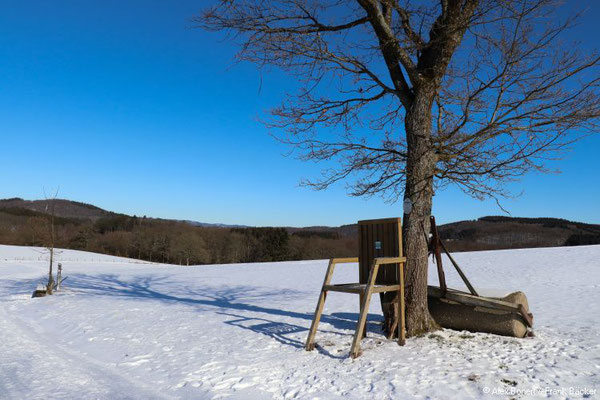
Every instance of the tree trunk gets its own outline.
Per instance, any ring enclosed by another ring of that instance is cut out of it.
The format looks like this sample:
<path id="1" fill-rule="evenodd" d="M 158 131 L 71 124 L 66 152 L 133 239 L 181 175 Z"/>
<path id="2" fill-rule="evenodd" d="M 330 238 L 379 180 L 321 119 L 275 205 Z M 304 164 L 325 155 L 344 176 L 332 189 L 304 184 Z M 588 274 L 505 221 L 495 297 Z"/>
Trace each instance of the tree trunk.
<path id="1" fill-rule="evenodd" d="M 407 337 L 414 336 L 437 329 L 437 325 L 428 312 L 427 288 L 428 256 L 428 239 L 433 193 L 433 178 L 436 162 L 436 156 L 431 141 L 431 110 L 435 91 L 422 88 L 416 95 L 412 106 L 406 115 L 405 122 L 407 145 L 406 184 L 404 198 L 406 204 L 403 225 L 403 240 L 404 254 L 407 258 L 405 274 L 405 285 Z"/>

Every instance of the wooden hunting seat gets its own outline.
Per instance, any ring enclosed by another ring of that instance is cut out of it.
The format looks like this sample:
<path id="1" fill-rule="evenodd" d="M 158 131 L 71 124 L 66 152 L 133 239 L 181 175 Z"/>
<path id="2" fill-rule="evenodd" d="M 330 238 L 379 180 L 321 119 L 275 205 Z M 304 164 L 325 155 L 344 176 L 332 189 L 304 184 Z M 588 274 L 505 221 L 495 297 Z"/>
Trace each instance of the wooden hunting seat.
<path id="1" fill-rule="evenodd" d="M 399 217 L 394 219 L 359 221 L 359 237 L 360 245 L 359 258 L 332 258 L 329 263 L 305 347 L 308 352 L 315 348 L 315 336 L 327 295 L 329 291 L 355 294 L 359 294 L 360 312 L 350 352 L 350 357 L 355 358 L 360 355 L 360 340 L 366 335 L 365 328 L 367 316 L 372 294 L 376 293 L 397 292 L 392 326 L 389 332 L 389 339 L 393 335 L 394 331 L 398 331 L 398 343 L 403 346 L 405 342 L 404 266 L 406 259 L 402 254 L 401 226 Z M 345 263 L 359 263 L 359 283 L 330 284 L 336 265 Z"/>
<path id="2" fill-rule="evenodd" d="M 404 266 L 407 260 L 403 255 L 401 222 L 400 218 L 359 221 L 359 258 L 332 258 L 329 263 L 305 347 L 309 351 L 315 349 L 315 335 L 322 314 L 327 293 L 331 291 L 355 294 L 360 296 L 360 312 L 349 356 L 353 358 L 360 356 L 360 341 L 365 335 L 365 325 L 372 294 L 380 293 L 383 308 L 387 322 L 392 321 L 390 326 L 385 326 L 389 339 L 397 329 L 399 345 L 405 345 L 405 335 Z M 447 328 L 492 333 L 509 336 L 522 337 L 529 333 L 533 325 L 533 316 L 529 311 L 527 300 L 523 292 L 513 292 L 502 298 L 480 296 L 449 252 L 440 238 L 435 222 L 435 218 L 431 215 L 431 238 L 427 238 L 430 252 L 434 257 L 437 268 L 440 286 L 428 286 L 428 301 L 429 311 L 439 325 Z M 330 284 L 336 264 L 359 262 L 359 283 Z M 469 293 L 447 288 L 442 262 L 441 250 L 443 250 L 468 289 Z M 397 292 L 396 297 L 391 297 L 386 293 Z"/>

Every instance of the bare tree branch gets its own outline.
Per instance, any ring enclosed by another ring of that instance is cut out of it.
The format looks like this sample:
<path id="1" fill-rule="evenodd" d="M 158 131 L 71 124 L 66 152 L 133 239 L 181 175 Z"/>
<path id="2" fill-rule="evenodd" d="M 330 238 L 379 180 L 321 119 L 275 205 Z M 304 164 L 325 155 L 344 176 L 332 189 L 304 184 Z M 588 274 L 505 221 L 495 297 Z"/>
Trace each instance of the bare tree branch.
<path id="1" fill-rule="evenodd" d="M 278 139 L 291 146 L 302 159 L 320 161 L 337 160 L 339 168 L 327 169 L 319 180 L 303 182 L 317 189 L 324 189 L 336 182 L 350 179 L 349 192 L 356 196 L 380 194 L 393 201 L 404 193 L 409 145 L 404 118 L 416 107 L 414 99 L 428 92 L 423 106 L 431 108 L 431 136 L 426 139 L 435 154 L 434 174 L 438 188 L 453 183 L 475 197 L 508 196 L 503 185 L 530 171 L 546 171 L 546 161 L 560 156 L 573 141 L 597 130 L 600 113 L 599 74 L 600 57 L 594 53 L 583 54 L 574 46 L 562 45 L 561 36 L 576 25 L 578 15 L 562 19 L 556 12 L 557 3 L 552 0 L 448 0 L 414 3 L 400 0 L 260 0 L 230 1 L 222 0 L 196 19 L 200 26 L 214 30 L 226 30 L 241 42 L 240 60 L 252 61 L 264 66 L 277 66 L 298 76 L 303 87 L 273 111 L 266 125 L 279 130 Z"/>

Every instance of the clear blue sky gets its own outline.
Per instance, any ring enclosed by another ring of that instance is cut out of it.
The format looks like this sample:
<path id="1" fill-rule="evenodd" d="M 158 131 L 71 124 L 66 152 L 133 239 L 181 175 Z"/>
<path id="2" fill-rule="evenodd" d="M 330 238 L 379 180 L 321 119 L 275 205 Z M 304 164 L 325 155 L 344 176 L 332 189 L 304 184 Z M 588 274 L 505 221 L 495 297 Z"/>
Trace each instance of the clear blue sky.
<path id="1" fill-rule="evenodd" d="M 401 204 L 387 204 L 378 198 L 363 199 L 347 197 L 343 183 L 323 193 L 299 187 L 300 178 L 315 176 L 321 167 L 282 156 L 287 149 L 274 141 L 257 119 L 266 109 L 277 105 L 285 89 L 290 87 L 290 79 L 280 73 L 262 74 L 252 64 L 232 65 L 232 58 L 236 49 L 213 34 L 190 28 L 189 19 L 201 9 L 205 1 L 117 0 L 0 1 L 0 135 L 2 148 L 0 162 L 0 197 L 42 198 L 43 190 L 60 186 L 60 197 L 86 202 L 114 211 L 147 216 L 250 225 L 338 225 L 362 219 L 401 215 Z M 514 188 L 525 192 L 517 200 L 505 202 L 505 207 L 515 216 L 546 216 L 600 223 L 600 180 L 599 176 L 600 134 L 577 144 L 566 159 L 556 164 L 563 172 L 559 175 L 528 175 Z M 439 221 L 446 222 L 502 214 L 494 202 L 472 200 L 453 188 L 436 194 L 434 211 Z M 596 47 L 599 33 L 600 2 L 589 1 L 573 2 L 591 5 L 579 31 L 587 45 Z"/>

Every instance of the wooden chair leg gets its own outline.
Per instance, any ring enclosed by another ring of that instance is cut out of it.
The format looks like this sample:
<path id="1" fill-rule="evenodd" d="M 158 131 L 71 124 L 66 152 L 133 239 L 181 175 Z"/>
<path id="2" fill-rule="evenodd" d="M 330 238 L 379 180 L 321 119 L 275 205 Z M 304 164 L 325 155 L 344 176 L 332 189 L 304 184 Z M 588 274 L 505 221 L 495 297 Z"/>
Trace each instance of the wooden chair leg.
<path id="1" fill-rule="evenodd" d="M 362 309 L 364 297 L 364 294 L 362 293 L 360 294 L 359 295 L 359 316 Z M 363 331 L 362 338 L 366 338 L 367 336 L 367 331 L 366 327 Z"/>
<path id="2" fill-rule="evenodd" d="M 308 337 L 304 348 L 308 351 L 314 350 L 315 344 L 314 340 L 319 322 L 323 311 L 325 300 L 326 300 L 327 292 L 324 287 L 329 284 L 335 267 L 335 263 L 332 258 L 329 263 L 327 271 L 325 275 L 323 286 L 319 297 L 315 311 L 315 314 L 310 328 Z"/>
<path id="3" fill-rule="evenodd" d="M 405 345 L 405 337 L 406 333 L 405 324 L 405 304 L 404 281 L 404 263 L 399 263 L 399 295 L 398 314 L 399 312 L 398 335 L 398 344 L 402 346 Z"/>
<path id="4" fill-rule="evenodd" d="M 387 339 L 391 340 L 393 337 L 394 331 L 396 331 L 399 321 L 399 293 L 398 295 L 394 304 L 393 303 L 394 311 L 394 318 L 390 329 L 389 330 L 388 334 Z"/>
<path id="5" fill-rule="evenodd" d="M 379 266 L 379 265 L 375 259 L 373 263 L 363 297 L 359 319 L 351 348 L 350 355 L 353 359 L 360 355 L 360 341 L 364 332 L 365 324 L 373 289 Z"/>

